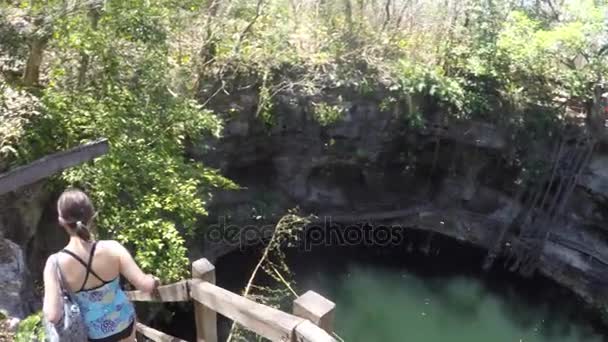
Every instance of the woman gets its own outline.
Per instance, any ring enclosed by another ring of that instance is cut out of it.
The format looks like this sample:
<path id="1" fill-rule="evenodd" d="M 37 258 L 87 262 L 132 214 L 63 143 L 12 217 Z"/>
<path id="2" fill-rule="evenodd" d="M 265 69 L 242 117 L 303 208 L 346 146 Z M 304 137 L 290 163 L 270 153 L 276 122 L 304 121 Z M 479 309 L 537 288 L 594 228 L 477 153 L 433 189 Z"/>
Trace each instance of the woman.
<path id="1" fill-rule="evenodd" d="M 92 203 L 87 195 L 79 190 L 73 189 L 63 192 L 58 201 L 58 209 L 59 223 L 69 235 L 69 242 L 64 249 L 48 258 L 44 271 L 44 294 L 43 313 L 49 322 L 56 323 L 61 319 L 63 312 L 60 288 L 54 261 L 56 257 L 66 285 L 74 294 L 74 298 L 80 308 L 90 341 L 98 342 L 135 341 L 135 311 L 119 284 L 119 274 L 123 276 L 138 289 L 147 292 L 153 292 L 159 284 L 158 278 L 144 273 L 137 265 L 128 251 L 117 241 L 93 241 L 90 230 L 96 213 Z"/>

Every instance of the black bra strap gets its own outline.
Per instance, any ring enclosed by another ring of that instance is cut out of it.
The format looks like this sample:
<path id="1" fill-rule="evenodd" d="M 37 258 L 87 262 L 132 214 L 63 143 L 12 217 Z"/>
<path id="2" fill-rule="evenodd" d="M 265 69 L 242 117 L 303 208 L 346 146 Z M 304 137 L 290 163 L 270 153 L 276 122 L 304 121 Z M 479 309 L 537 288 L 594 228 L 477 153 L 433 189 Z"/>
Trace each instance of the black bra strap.
<path id="1" fill-rule="evenodd" d="M 69 250 L 65 249 L 61 249 L 63 250 L 59 251 L 67 254 L 71 256 L 79 262 L 86 268 L 87 267 L 87 263 L 84 262 L 82 258 L 81 258 L 77 255 Z"/>
<path id="2" fill-rule="evenodd" d="M 90 273 L 103 283 L 108 283 L 105 281 L 92 270 L 92 262 L 97 242 L 94 242 L 94 243 L 91 248 L 91 251 L 89 259 L 87 264 L 82 258 L 81 258 L 73 252 L 69 250 L 65 249 L 61 250 L 61 252 L 63 252 L 71 256 L 85 267 L 86 271 L 85 279 L 81 288 L 79 291 L 83 290 L 86 283 Z"/>
<path id="3" fill-rule="evenodd" d="M 97 241 L 95 241 L 92 246 L 91 249 L 88 261 L 88 263 L 86 266 L 86 274 L 82 285 L 80 290 L 81 292 L 84 288 L 91 272 L 92 272 L 92 264 Z"/>

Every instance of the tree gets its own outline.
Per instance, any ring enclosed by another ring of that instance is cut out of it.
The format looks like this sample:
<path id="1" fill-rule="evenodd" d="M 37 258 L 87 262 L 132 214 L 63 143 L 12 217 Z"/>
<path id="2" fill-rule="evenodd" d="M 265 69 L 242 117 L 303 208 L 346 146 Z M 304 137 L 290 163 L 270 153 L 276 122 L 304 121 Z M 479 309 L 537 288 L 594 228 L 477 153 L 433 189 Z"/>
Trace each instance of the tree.
<path id="1" fill-rule="evenodd" d="M 143 268 L 168 280 L 180 279 L 187 270 L 188 263 L 184 237 L 195 233 L 198 218 L 207 214 L 203 205 L 212 187 L 233 185 L 214 171 L 187 159 L 184 153 L 184 145 L 188 139 L 204 134 L 219 134 L 222 125 L 213 113 L 204 109 L 191 98 L 171 91 L 170 36 L 173 18 L 179 13 L 168 1 L 108 1 L 103 8 L 94 6 L 54 22 L 52 39 L 47 43 L 52 45 L 54 55 L 48 86 L 43 90 L 42 99 L 45 110 L 43 116 L 30 126 L 28 150 L 21 153 L 33 157 L 101 136 L 110 139 L 111 153 L 98 161 L 66 172 L 62 177 L 63 182 L 85 188 L 90 192 L 100 212 L 98 223 L 101 237 L 115 238 L 131 247 Z"/>

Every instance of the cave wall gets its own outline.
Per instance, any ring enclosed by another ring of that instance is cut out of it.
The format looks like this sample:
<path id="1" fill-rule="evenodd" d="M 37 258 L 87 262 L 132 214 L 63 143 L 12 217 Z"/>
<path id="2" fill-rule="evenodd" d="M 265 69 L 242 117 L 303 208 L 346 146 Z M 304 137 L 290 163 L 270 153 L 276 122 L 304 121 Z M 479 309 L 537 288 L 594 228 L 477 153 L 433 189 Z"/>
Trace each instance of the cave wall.
<path id="1" fill-rule="evenodd" d="M 233 94 L 215 99 L 212 105 L 217 113 L 225 113 L 226 127 L 222 139 L 193 142 L 188 151 L 189 155 L 219 169 L 243 187 L 237 191 L 219 192 L 210 203 L 211 214 L 207 223 L 216 223 L 219 215 L 228 215 L 233 222 L 251 222 L 252 217 L 265 217 L 270 221 L 275 220 L 288 209 L 298 206 L 306 212 L 319 215 L 372 213 L 387 210 L 426 205 L 429 209 L 427 218 L 396 220 L 392 222 L 440 232 L 491 249 L 499 232 L 498 222 L 511 222 L 522 208 L 522 199 L 517 196 L 519 170 L 525 167 L 521 159 L 528 156 L 550 163 L 552 139 L 538 139 L 519 151 L 510 140 L 516 138 L 512 131 L 488 123 L 449 119 L 442 115 L 438 106 L 430 106 L 420 99 L 418 103 L 400 104 L 387 109 L 382 106 L 382 94 L 364 97 L 351 93 L 328 91 L 323 97 L 277 96 L 274 108 L 275 122 L 271 125 L 264 124 L 256 114 L 257 98 L 251 94 Z M 543 246 L 540 271 L 572 289 L 590 302 L 602 302 L 606 292 L 598 284 L 608 283 L 608 252 L 608 171 L 608 148 L 601 142 L 592 155 L 562 216 L 566 219 L 553 229 L 554 239 Z M 323 127 L 315 118 L 314 104 L 321 102 L 336 104 L 342 109 L 342 117 L 336 122 Z M 215 258 L 228 252 L 233 247 L 209 244 L 203 244 L 203 255 Z M 411 108 L 424 113 L 422 125 L 412 126 L 406 118 L 412 114 Z M 269 215 L 259 209 L 271 208 Z M 255 205 L 262 198 L 264 205 Z M 506 238 L 508 250 L 511 237 Z"/>
<path id="2" fill-rule="evenodd" d="M 244 203 L 262 189 L 275 194 L 284 202 L 283 209 L 296 204 L 312 211 L 365 209 L 383 203 L 389 206 L 398 201 L 433 201 L 447 205 L 452 199 L 448 193 L 454 192 L 455 200 L 478 204 L 479 210 L 487 212 L 497 208 L 488 208 L 489 202 L 497 202 L 496 197 L 509 196 L 516 173 L 509 157 L 512 153 L 506 137 L 508 133 L 488 123 L 461 120 L 448 123 L 435 106 L 429 106 L 419 99 L 420 103 L 406 105 L 398 103 L 390 108 L 382 109 L 383 95 L 363 97 L 353 93 L 349 94 L 328 92 L 324 97 L 305 97 L 278 95 L 274 108 L 275 122 L 269 126 L 256 116 L 257 97 L 250 94 L 232 94 L 215 100 L 212 106 L 217 113 L 230 113 L 223 116 L 226 123 L 223 137 L 218 140 L 208 138 L 192 142 L 188 150 L 189 155 L 210 166 L 217 168 L 244 187 L 241 191 L 218 194 L 212 205 Z M 321 102 L 335 104 L 343 111 L 340 120 L 323 127 L 314 116 L 314 104 Z M 412 109 L 424 112 L 424 124 L 414 127 L 407 118 L 413 114 Z M 442 137 L 438 141 L 435 136 L 438 131 Z"/>

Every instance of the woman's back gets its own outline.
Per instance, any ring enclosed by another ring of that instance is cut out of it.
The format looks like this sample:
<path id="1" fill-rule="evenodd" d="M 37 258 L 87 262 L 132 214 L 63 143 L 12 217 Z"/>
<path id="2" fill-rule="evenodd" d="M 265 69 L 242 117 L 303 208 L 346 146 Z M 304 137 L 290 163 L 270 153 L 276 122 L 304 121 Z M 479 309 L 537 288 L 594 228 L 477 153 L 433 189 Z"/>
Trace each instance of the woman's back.
<path id="1" fill-rule="evenodd" d="M 59 266 L 61 267 L 65 280 L 71 291 L 76 292 L 85 289 L 90 289 L 98 287 L 116 278 L 120 275 L 120 257 L 116 252 L 116 241 L 98 241 L 95 245 L 95 249 L 91 259 L 93 243 L 68 245 L 58 254 L 59 260 Z M 87 276 L 87 265 L 92 260 L 89 273 Z"/>
<path id="2" fill-rule="evenodd" d="M 71 238 L 64 249 L 48 258 L 44 271 L 45 294 L 43 309 L 46 321 L 57 323 L 63 318 L 62 295 L 62 286 L 57 276 L 57 265 L 61 272 L 65 289 L 73 293 L 82 315 L 90 341 L 109 342 L 121 341 L 127 338 L 132 339 L 134 335 L 135 312 L 125 293 L 121 290 L 119 281 L 121 274 L 139 290 L 151 292 L 160 284 L 158 278 L 144 273 L 137 265 L 128 251 L 117 241 L 94 241 L 89 230 L 96 215 L 94 207 L 87 195 L 78 190 L 68 190 L 61 195 L 58 201 L 59 222 Z"/>
<path id="3" fill-rule="evenodd" d="M 57 254 L 60 268 L 67 286 L 74 294 L 74 298 L 79 305 L 84 322 L 86 326 L 89 339 L 103 341 L 117 341 L 131 336 L 135 319 L 135 311 L 119 284 L 120 258 L 111 246 L 115 246 L 117 242 L 109 241 L 83 243 L 77 240 L 73 240 L 62 250 Z"/>

